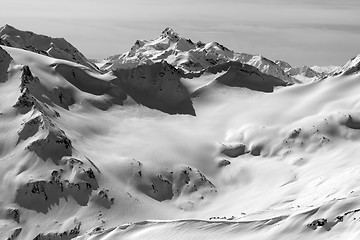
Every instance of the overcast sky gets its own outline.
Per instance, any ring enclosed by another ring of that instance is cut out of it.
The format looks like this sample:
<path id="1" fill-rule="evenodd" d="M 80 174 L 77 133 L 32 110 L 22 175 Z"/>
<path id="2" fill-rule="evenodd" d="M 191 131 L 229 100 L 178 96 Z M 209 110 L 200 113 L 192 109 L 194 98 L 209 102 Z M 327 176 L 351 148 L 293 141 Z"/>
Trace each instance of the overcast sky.
<path id="1" fill-rule="evenodd" d="M 200 40 L 204 42 L 217 41 L 235 51 L 256 54 L 261 54 L 273 60 L 279 59 L 287 61 L 293 66 L 308 65 L 341 65 L 354 56 L 360 53 L 360 0 L 221 0 L 102 0 L 23 0 L 11 1 L 0 0 L 1 4 L 0 13 L 0 25 L 8 24 L 20 29 L 33 31 L 54 37 L 64 37 L 75 46 L 89 58 L 101 58 L 128 51 L 137 39 L 152 39 L 158 36 L 165 27 L 171 27 L 182 36 L 196 41 Z"/>

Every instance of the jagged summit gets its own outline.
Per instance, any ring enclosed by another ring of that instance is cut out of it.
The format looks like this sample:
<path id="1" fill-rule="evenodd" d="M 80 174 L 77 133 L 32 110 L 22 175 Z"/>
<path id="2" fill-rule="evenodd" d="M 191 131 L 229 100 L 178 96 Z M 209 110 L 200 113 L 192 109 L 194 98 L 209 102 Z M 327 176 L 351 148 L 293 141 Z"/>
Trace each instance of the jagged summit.
<path id="1" fill-rule="evenodd" d="M 243 53 L 238 53 L 217 42 L 204 43 L 200 41 L 196 42 L 186 38 L 182 37 L 171 28 L 167 27 L 161 33 L 159 37 L 151 40 L 137 40 L 128 53 L 116 55 L 107 59 L 102 67 L 103 70 L 111 70 L 132 68 L 144 64 L 152 64 L 156 62 L 165 61 L 187 74 L 200 73 L 211 67 L 231 61 L 236 61 L 257 67 L 262 72 L 281 79 L 289 83 L 296 82 L 289 76 L 277 65 L 272 61 L 261 55 L 254 55 Z"/>
<path id="2" fill-rule="evenodd" d="M 13 47 L 28 50 L 37 53 L 55 58 L 62 59 L 74 62 L 86 66 L 95 70 L 99 70 L 98 69 L 95 64 L 92 63 L 80 52 L 76 48 L 63 38 L 54 38 L 39 34 L 29 31 L 23 31 L 16 28 L 7 24 L 0 28 L 0 44 Z"/>
<path id="3" fill-rule="evenodd" d="M 166 28 L 162 31 L 161 36 L 164 37 L 168 38 L 172 41 L 178 41 L 180 37 L 178 33 L 177 33 L 171 28 L 168 27 Z"/>

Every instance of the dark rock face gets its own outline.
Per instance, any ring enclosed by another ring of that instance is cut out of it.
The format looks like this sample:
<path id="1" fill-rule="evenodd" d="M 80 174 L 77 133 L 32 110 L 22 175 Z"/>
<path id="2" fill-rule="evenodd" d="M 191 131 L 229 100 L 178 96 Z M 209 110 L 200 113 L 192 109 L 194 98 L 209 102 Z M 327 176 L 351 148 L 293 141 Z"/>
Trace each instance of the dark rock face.
<path id="1" fill-rule="evenodd" d="M 27 209 L 34 210 L 38 212 L 47 213 L 53 204 L 59 204 L 60 198 L 67 198 L 71 196 L 80 206 L 86 206 L 89 202 L 91 193 L 98 188 L 98 183 L 94 174 L 91 168 L 87 169 L 83 169 L 78 163 L 70 164 L 71 165 L 66 165 L 65 169 L 61 168 L 60 170 L 53 170 L 50 175 L 49 180 L 44 180 L 30 181 L 25 184 L 21 185 L 17 191 L 17 193 L 15 201 L 21 206 Z M 63 172 L 71 171 L 74 178 L 70 180 L 63 177 Z M 78 166 L 74 169 L 74 164 Z M 62 164 L 66 163 L 65 159 Z"/>
<path id="2" fill-rule="evenodd" d="M 218 162 L 218 167 L 224 167 L 231 164 L 231 162 L 225 159 L 222 160 Z"/>
<path id="3" fill-rule="evenodd" d="M 246 146 L 243 144 L 237 144 L 239 145 L 231 146 L 224 146 L 220 153 L 221 153 L 229 157 L 234 158 L 235 158 L 241 155 L 245 154 L 245 152 Z"/>
<path id="4" fill-rule="evenodd" d="M 14 208 L 11 208 L 7 210 L 7 217 L 13 219 L 15 222 L 20 223 L 20 211 L 18 209 Z"/>
<path id="5" fill-rule="evenodd" d="M 287 83 L 275 77 L 261 73 L 258 69 L 249 65 L 243 64 L 236 62 L 226 64 L 222 66 L 224 67 L 230 65 L 226 73 L 219 77 L 214 81 L 216 81 L 227 86 L 234 87 L 243 87 L 248 88 L 252 90 L 266 92 L 273 92 L 275 86 L 287 86 Z M 209 71 L 213 71 L 217 68 L 215 68 Z"/>
<path id="6" fill-rule="evenodd" d="M 355 129 L 360 129 L 360 119 L 356 118 L 353 118 L 350 114 L 348 118 L 345 122 L 344 125 L 348 127 L 348 128 Z"/>
<path id="7" fill-rule="evenodd" d="M 7 240 L 13 240 L 18 239 L 18 237 L 20 234 L 22 230 L 22 228 L 18 228 L 14 230 L 10 237 L 7 238 Z"/>
<path id="8" fill-rule="evenodd" d="M 184 114 L 195 115 L 195 113 L 190 96 L 187 90 L 180 81 L 180 72 L 172 66 L 163 61 L 152 65 L 141 65 L 131 69 L 119 69 L 114 71 L 114 74 L 119 78 L 113 81 L 113 84 L 121 86 L 129 96 L 133 98 L 138 103 L 153 109 L 157 109 L 166 113 L 173 114 Z"/>
<path id="9" fill-rule="evenodd" d="M 0 83 L 5 82 L 7 81 L 8 77 L 8 70 L 10 63 L 12 60 L 11 56 L 3 49 L 0 46 Z"/>
<path id="10" fill-rule="evenodd" d="M 85 66 L 95 70 L 99 70 L 98 69 L 95 64 L 91 63 L 87 58 L 72 45 L 63 38 L 52 38 L 44 35 L 38 34 L 28 31 L 23 31 L 15 28 L 9 25 L 4 25 L 6 26 L 0 28 L 0 38 L 3 44 L 4 45 L 27 50 L 40 54 L 50 56 L 54 58 L 62 59 L 78 63 Z"/>
<path id="11" fill-rule="evenodd" d="M 323 218 L 319 219 L 317 219 L 313 221 L 310 224 L 306 225 L 310 228 L 315 229 L 318 227 L 325 226 L 326 223 L 327 225 L 327 219 Z"/>
<path id="12" fill-rule="evenodd" d="M 35 78 L 32 74 L 31 70 L 30 69 L 26 64 L 22 69 L 22 74 L 21 78 L 20 91 L 22 92 L 28 87 L 32 84 L 38 84 L 39 82 L 38 78 Z"/>
<path id="13" fill-rule="evenodd" d="M 32 151 L 42 159 L 46 161 L 47 159 L 51 159 L 54 163 L 58 163 L 61 158 L 65 156 L 71 156 L 72 152 L 72 148 L 71 141 L 62 130 L 54 131 L 51 130 L 46 138 L 33 141 L 27 148 L 30 151 Z"/>
<path id="14" fill-rule="evenodd" d="M 18 100 L 13 107 L 17 108 L 19 111 L 19 112 L 23 114 L 27 112 L 31 109 L 31 107 L 35 105 L 35 100 L 28 91 L 25 91 L 19 96 Z"/>

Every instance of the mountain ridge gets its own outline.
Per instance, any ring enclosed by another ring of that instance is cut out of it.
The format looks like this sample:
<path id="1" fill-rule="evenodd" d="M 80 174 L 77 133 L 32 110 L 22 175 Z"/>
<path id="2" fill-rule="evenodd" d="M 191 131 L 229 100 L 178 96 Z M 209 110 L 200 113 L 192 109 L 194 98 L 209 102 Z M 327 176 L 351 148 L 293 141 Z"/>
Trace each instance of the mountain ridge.
<path id="1" fill-rule="evenodd" d="M 13 47 L 20 48 L 44 55 L 66 60 L 72 61 L 83 65 L 98 71 L 96 65 L 91 62 L 80 52 L 72 45 L 63 38 L 54 38 L 39 34 L 29 31 L 23 31 L 16 28 L 7 24 L 0 28 L 0 37 L 2 41 L 0 44 Z"/>

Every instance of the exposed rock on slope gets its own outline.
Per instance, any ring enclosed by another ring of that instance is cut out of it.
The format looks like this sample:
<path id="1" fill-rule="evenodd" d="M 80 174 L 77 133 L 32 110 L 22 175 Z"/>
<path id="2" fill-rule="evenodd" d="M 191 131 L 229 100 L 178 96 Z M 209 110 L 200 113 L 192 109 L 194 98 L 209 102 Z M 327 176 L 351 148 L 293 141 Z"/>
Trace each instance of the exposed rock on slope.
<path id="1" fill-rule="evenodd" d="M 46 213 L 50 210 L 52 206 L 56 204 L 58 205 L 61 198 L 67 198 L 71 196 L 80 206 L 86 206 L 90 200 L 91 193 L 98 188 L 98 184 L 91 168 L 85 169 L 81 166 L 76 166 L 73 168 L 61 168 L 58 170 L 53 170 L 46 180 L 31 180 L 25 183 L 18 188 L 15 200 L 21 207 L 39 212 Z M 65 174 L 65 177 L 61 176 Z"/>
<path id="2" fill-rule="evenodd" d="M 78 236 L 80 232 L 81 223 L 76 224 L 71 230 L 66 231 L 59 233 L 55 233 L 39 234 L 32 240 L 69 240 L 74 238 Z"/>
<path id="3" fill-rule="evenodd" d="M 52 38 L 47 36 L 41 35 L 28 31 L 22 31 L 15 28 L 9 25 L 6 25 L 0 28 L 0 37 L 2 40 L 2 44 L 13 47 L 25 49 L 33 52 L 45 55 L 78 63 L 88 67 L 96 70 L 98 69 L 95 64 L 91 63 L 87 58 L 72 45 L 63 38 Z"/>
<path id="4" fill-rule="evenodd" d="M 183 208 L 191 208 L 202 200 L 203 200 L 210 194 L 215 194 L 217 191 L 215 185 L 208 180 L 205 175 L 198 170 L 188 166 L 177 167 L 173 169 L 161 169 L 158 173 L 150 171 L 141 163 L 137 161 L 133 161 L 131 164 L 134 172 L 132 182 L 131 184 L 141 192 L 158 201 L 172 200 L 176 200 L 178 207 Z"/>
<path id="5" fill-rule="evenodd" d="M 114 74 L 119 78 L 112 81 L 113 84 L 121 86 L 136 102 L 150 108 L 157 109 L 170 114 L 186 114 L 195 115 L 195 111 L 192 105 L 189 93 L 187 91 L 180 81 L 180 73 L 172 66 L 165 62 L 161 62 L 150 65 L 141 65 L 131 69 L 119 69 L 114 71 Z"/>
<path id="6" fill-rule="evenodd" d="M 233 64 L 224 74 L 215 79 L 216 82 L 229 86 L 234 87 L 244 87 L 248 88 L 252 90 L 267 92 L 272 92 L 275 86 L 287 86 L 287 83 L 277 78 L 270 75 L 263 74 L 257 69 L 251 66 L 242 64 Z"/>
<path id="7" fill-rule="evenodd" d="M 0 83 L 5 82 L 7 79 L 7 71 L 9 67 L 10 63 L 12 59 L 10 55 L 3 49 L 2 49 L 0 45 Z"/>
<path id="8" fill-rule="evenodd" d="M 208 68 L 207 71 L 213 74 L 225 71 L 224 73 L 219 76 L 211 83 L 199 89 L 192 93 L 192 98 L 197 96 L 208 89 L 217 84 L 233 87 L 241 87 L 246 88 L 257 91 L 266 92 L 273 92 L 274 87 L 281 86 L 286 86 L 290 84 L 286 82 L 273 76 L 261 73 L 258 69 L 252 66 L 238 62 L 227 62 L 229 63 L 220 64 L 216 66 Z"/>

